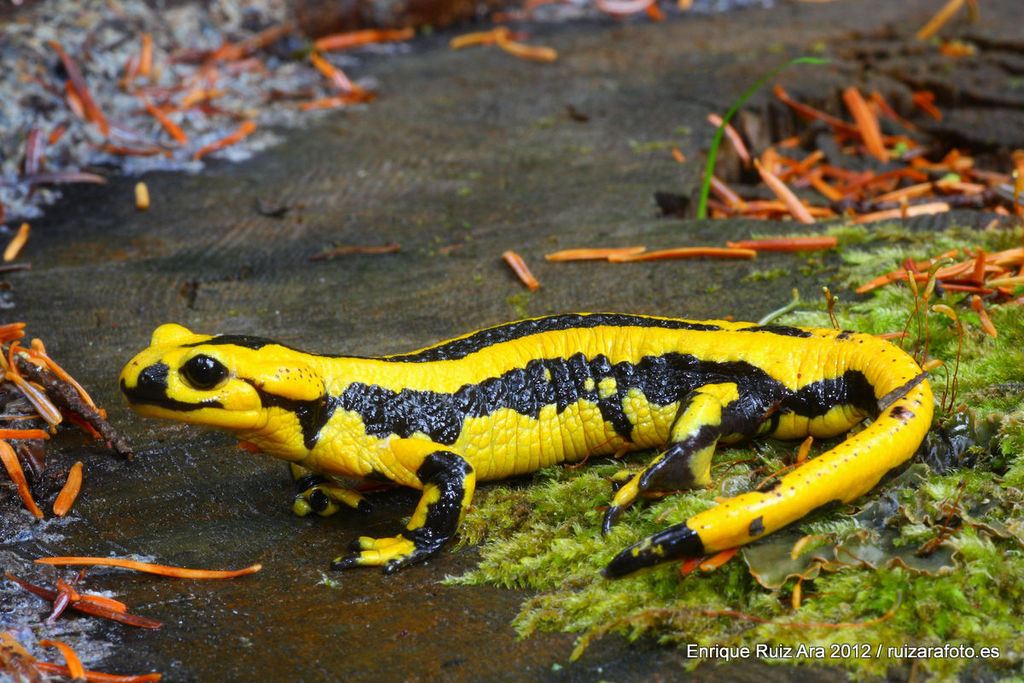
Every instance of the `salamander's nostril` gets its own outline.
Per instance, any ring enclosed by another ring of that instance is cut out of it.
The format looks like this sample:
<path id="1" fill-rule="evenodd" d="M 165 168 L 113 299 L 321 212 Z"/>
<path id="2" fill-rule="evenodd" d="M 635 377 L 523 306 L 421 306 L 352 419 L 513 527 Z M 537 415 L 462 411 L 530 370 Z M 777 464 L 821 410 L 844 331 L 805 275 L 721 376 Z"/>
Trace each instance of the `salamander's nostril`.
<path id="1" fill-rule="evenodd" d="M 158 363 L 148 367 L 140 373 L 138 382 L 140 386 L 153 387 L 166 387 L 167 374 L 169 369 L 167 365 L 162 363 Z"/>
<path id="2" fill-rule="evenodd" d="M 156 363 L 146 368 L 138 374 L 135 387 L 128 387 L 122 381 L 122 391 L 131 398 L 138 399 L 165 399 L 166 395 L 169 366 L 163 363 Z"/>

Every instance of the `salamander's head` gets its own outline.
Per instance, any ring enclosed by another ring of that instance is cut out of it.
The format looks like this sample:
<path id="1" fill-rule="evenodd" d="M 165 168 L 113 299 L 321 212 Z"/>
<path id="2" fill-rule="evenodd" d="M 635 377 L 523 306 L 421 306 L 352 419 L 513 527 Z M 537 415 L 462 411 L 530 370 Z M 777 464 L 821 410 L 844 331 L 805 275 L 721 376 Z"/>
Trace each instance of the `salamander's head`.
<path id="1" fill-rule="evenodd" d="M 164 324 L 153 333 L 150 346 L 134 357 L 120 373 L 120 386 L 130 406 L 141 415 L 201 424 L 235 433 L 278 429 L 277 414 L 320 402 L 325 394 L 325 387 L 319 375 L 308 364 L 306 354 L 264 339 L 237 335 L 212 336 L 195 334 L 180 325 Z"/>

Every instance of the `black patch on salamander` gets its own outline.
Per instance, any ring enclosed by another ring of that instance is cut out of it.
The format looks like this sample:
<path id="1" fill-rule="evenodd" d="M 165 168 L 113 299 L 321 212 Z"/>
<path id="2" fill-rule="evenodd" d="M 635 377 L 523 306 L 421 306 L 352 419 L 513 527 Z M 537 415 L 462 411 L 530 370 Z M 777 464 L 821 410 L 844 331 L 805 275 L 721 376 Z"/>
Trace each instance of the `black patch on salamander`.
<path id="1" fill-rule="evenodd" d="M 848 370 L 838 378 L 821 380 L 808 384 L 793 394 L 792 400 L 783 400 L 781 407 L 783 411 L 792 412 L 811 418 L 821 416 L 837 405 L 852 405 L 860 411 L 873 417 L 877 415 L 878 408 L 873 386 L 860 371 Z"/>
<path id="2" fill-rule="evenodd" d="M 604 577 L 612 579 L 622 577 L 640 569 L 673 559 L 689 559 L 702 557 L 705 553 L 703 544 L 698 534 L 684 523 L 665 529 L 619 553 L 601 572 Z"/>
<path id="3" fill-rule="evenodd" d="M 759 516 L 751 522 L 748 528 L 748 533 L 750 537 L 755 538 L 764 533 L 765 529 L 763 522 L 763 516 Z"/>
<path id="4" fill-rule="evenodd" d="M 756 425 L 774 405 L 774 415 L 794 413 L 811 418 L 823 415 L 836 405 L 852 404 L 868 413 L 875 405 L 872 387 L 859 371 L 848 371 L 838 378 L 819 380 L 794 392 L 756 366 L 742 361 L 719 362 L 705 361 L 692 355 L 676 353 L 645 357 L 637 363 L 623 362 L 613 364 L 602 354 L 588 361 L 581 352 L 566 358 L 533 359 L 524 366 L 474 384 L 468 384 L 451 393 L 406 389 L 399 391 L 359 382 L 351 383 L 338 398 L 336 407 L 360 414 L 366 433 L 381 438 L 393 434 L 406 438 L 419 431 L 438 443 L 450 445 L 457 440 L 467 417 L 486 417 L 503 408 L 537 419 L 543 407 L 554 405 L 558 414 L 581 398 L 598 406 L 602 416 L 624 438 L 629 438 L 633 427 L 622 407 L 622 399 L 630 389 L 637 389 L 652 405 L 665 406 L 682 400 L 687 394 L 706 384 L 735 383 L 741 398 L 729 407 L 737 422 L 753 420 Z M 617 388 L 608 397 L 600 398 L 600 383 L 613 378 Z M 745 433 L 751 430 L 734 430 L 723 423 L 724 433 Z"/>
<path id="5" fill-rule="evenodd" d="M 505 324 L 481 330 L 467 336 L 414 352 L 384 357 L 379 360 L 395 362 L 425 362 L 460 359 L 492 345 L 542 333 L 572 329 L 588 329 L 600 326 L 675 329 L 695 331 L 716 331 L 721 329 L 718 325 L 689 321 L 619 314 L 598 313 L 594 314 L 562 314 Z"/>
<path id="6" fill-rule="evenodd" d="M 418 554 L 432 554 L 453 537 L 457 530 L 462 511 L 462 504 L 465 497 L 465 480 L 474 470 L 464 459 L 449 451 L 438 451 L 426 456 L 416 473 L 417 478 L 426 486 L 433 486 L 438 489 L 439 495 L 436 501 L 427 505 L 427 512 L 422 526 L 408 529 L 404 534 L 411 538 Z"/>
<path id="7" fill-rule="evenodd" d="M 440 495 L 438 501 L 429 505 L 428 509 L 442 515 L 450 521 L 449 525 L 454 531 L 461 513 L 461 504 L 465 491 L 465 480 L 473 471 L 472 466 L 461 457 L 451 451 L 436 451 L 425 458 L 415 474 L 424 486 L 433 485 L 439 487 Z M 431 526 L 431 516 L 429 512 L 424 526 Z"/>
<path id="8" fill-rule="evenodd" d="M 668 491 L 695 488 L 695 474 L 692 469 L 692 455 L 705 449 L 715 443 L 721 434 L 720 425 L 702 425 L 698 430 L 680 441 L 671 444 L 657 461 L 644 471 L 637 484 L 640 491 L 655 490 Z"/>
<path id="9" fill-rule="evenodd" d="M 317 399 L 305 401 L 281 397 L 261 389 L 248 380 L 245 380 L 255 389 L 260 398 L 262 407 L 267 408 L 276 407 L 294 413 L 299 423 L 302 433 L 304 445 L 307 449 L 312 449 L 317 443 L 320 432 L 329 420 L 338 404 L 338 398 L 325 394 Z"/>
<path id="10" fill-rule="evenodd" d="M 888 416 L 899 421 L 905 423 L 914 417 L 914 413 L 903 406 L 896 406 L 891 409 Z"/>
<path id="11" fill-rule="evenodd" d="M 877 409 L 878 413 L 884 412 L 888 407 L 904 396 L 912 389 L 922 382 L 927 380 L 928 374 L 922 371 L 912 379 L 890 391 L 877 401 Z"/>
<path id="12" fill-rule="evenodd" d="M 784 336 L 804 338 L 813 337 L 812 333 L 803 329 L 793 327 L 777 325 L 759 325 L 739 329 L 738 332 L 761 332 Z"/>
<path id="13" fill-rule="evenodd" d="M 211 339 L 180 345 L 183 347 L 195 347 L 207 345 L 234 345 L 254 350 L 259 350 L 265 346 L 274 345 L 281 346 L 285 348 L 292 348 L 278 342 L 268 339 L 255 336 L 232 334 L 224 334 L 209 338 Z"/>
<path id="14" fill-rule="evenodd" d="M 211 400 L 194 403 L 184 402 L 170 398 L 167 394 L 169 366 L 163 363 L 157 363 L 143 369 L 137 376 L 135 386 L 129 387 L 122 378 L 120 385 L 121 390 L 130 404 L 141 405 L 152 405 L 176 411 L 185 412 L 209 407 L 216 408 L 222 407 L 221 402 Z"/>

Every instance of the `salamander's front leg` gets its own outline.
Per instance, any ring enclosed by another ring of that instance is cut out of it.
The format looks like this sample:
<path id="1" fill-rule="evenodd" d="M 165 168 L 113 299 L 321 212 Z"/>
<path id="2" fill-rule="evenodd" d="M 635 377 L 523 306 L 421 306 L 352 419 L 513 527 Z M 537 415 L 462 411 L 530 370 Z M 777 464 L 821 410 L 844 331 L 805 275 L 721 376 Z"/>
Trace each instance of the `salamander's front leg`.
<path id="1" fill-rule="evenodd" d="M 764 412 L 741 400 L 736 383 L 707 384 L 693 391 L 683 399 L 672 427 L 666 448 L 643 469 L 617 490 L 604 518 L 603 531 L 608 532 L 626 507 L 630 505 L 644 492 L 650 490 L 668 491 L 703 486 L 710 483 L 710 465 L 718 440 L 724 436 L 750 436 L 757 432 Z"/>
<path id="2" fill-rule="evenodd" d="M 337 512 L 339 503 L 363 512 L 369 511 L 370 505 L 363 495 L 352 489 L 339 485 L 296 464 L 290 462 L 290 469 L 298 491 L 294 499 L 292 510 L 298 516 L 305 516 L 313 512 L 321 516 L 328 516 Z"/>
<path id="3" fill-rule="evenodd" d="M 471 500 L 475 487 L 476 476 L 472 467 L 461 457 L 454 452 L 441 450 L 429 453 L 415 472 L 423 488 L 423 494 L 405 530 L 397 536 L 384 538 L 361 537 L 351 544 L 349 554 L 338 558 L 332 563 L 332 569 L 345 569 L 357 566 L 383 566 L 386 573 L 391 573 L 410 564 L 422 561 L 434 554 L 455 535 L 463 515 Z"/>

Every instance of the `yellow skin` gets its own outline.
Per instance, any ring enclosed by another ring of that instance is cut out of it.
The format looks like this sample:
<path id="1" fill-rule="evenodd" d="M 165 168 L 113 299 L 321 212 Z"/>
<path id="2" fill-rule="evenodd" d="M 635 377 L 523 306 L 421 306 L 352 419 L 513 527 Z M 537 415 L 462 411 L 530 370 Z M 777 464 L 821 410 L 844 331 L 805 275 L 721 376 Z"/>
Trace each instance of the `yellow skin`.
<path id="1" fill-rule="evenodd" d="M 627 449 L 665 449 L 615 493 L 605 520 L 605 529 L 644 491 L 707 485 L 715 445 L 761 436 L 785 439 L 834 436 L 882 410 L 870 426 L 783 477 L 773 490 L 740 495 L 620 554 L 605 572 L 612 577 L 673 557 L 707 553 L 741 545 L 788 524 L 827 502 L 852 500 L 870 490 L 884 474 L 912 456 L 931 424 L 933 401 L 928 383 L 917 364 L 900 349 L 868 335 L 848 332 L 606 314 L 583 314 L 539 318 L 480 331 L 413 353 L 375 358 L 315 355 L 250 337 L 197 335 L 178 325 L 162 325 L 150 344 L 121 371 L 121 386 L 133 409 L 145 416 L 185 421 L 227 431 L 260 450 L 289 462 L 305 487 L 295 500 L 295 512 L 330 514 L 341 504 L 356 508 L 366 502 L 341 481 L 355 479 L 385 480 L 424 491 L 407 529 L 392 538 L 361 538 L 333 566 L 383 565 L 389 572 L 430 556 L 454 535 L 478 480 L 498 479 Z"/>

